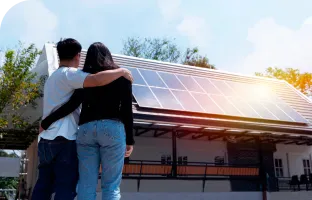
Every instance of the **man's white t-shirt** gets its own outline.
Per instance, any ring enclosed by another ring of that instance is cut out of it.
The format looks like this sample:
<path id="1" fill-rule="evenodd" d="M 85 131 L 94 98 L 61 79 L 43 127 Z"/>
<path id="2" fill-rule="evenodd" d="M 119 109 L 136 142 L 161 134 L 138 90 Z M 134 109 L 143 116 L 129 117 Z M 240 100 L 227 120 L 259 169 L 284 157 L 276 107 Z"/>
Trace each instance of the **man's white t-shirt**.
<path id="1" fill-rule="evenodd" d="M 47 80 L 44 87 L 43 110 L 43 115 L 42 120 L 46 117 L 69 100 L 75 89 L 83 88 L 83 84 L 85 79 L 89 74 L 84 72 L 79 69 L 71 67 L 61 67 L 55 71 Z M 78 128 L 78 124 L 81 107 L 78 107 L 75 111 L 63 118 L 53 123 L 48 129 L 43 131 L 39 136 L 38 141 L 42 138 L 49 140 L 54 140 L 56 137 L 61 136 L 69 140 L 76 140 L 76 133 Z"/>

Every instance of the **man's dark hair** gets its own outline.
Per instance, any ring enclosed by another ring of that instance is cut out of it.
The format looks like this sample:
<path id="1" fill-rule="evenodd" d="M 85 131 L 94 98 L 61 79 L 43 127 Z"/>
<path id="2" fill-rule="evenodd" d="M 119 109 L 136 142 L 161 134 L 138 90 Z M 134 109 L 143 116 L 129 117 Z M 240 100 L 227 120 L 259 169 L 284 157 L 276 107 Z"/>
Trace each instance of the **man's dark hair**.
<path id="1" fill-rule="evenodd" d="M 71 38 L 66 39 L 62 40 L 57 43 L 57 49 L 60 61 L 61 60 L 70 60 L 74 58 L 77 54 L 81 52 L 82 48 L 81 44 L 76 40 Z"/>

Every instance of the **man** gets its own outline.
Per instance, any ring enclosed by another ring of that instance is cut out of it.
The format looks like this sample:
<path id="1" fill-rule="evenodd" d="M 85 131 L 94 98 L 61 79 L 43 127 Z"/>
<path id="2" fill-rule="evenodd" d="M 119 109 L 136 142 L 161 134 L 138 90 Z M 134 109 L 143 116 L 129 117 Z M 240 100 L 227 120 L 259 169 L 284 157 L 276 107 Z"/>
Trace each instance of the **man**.
<path id="1" fill-rule="evenodd" d="M 54 200 L 73 200 L 76 195 L 76 187 L 78 179 L 78 162 L 75 142 L 80 110 L 79 108 L 72 113 L 52 124 L 48 129 L 41 132 L 39 136 L 38 150 L 39 162 L 39 176 L 32 195 L 32 200 L 51 200 L 51 194 L 55 192 Z M 79 42 L 73 39 L 66 39 L 57 43 L 57 49 L 60 61 L 60 68 L 55 71 L 47 80 L 44 89 L 43 112 L 43 119 L 53 111 L 69 100 L 75 89 L 100 86 L 106 85 L 122 76 L 132 81 L 131 73 L 127 70 L 123 69 L 119 69 L 100 72 L 96 74 L 91 74 L 85 73 L 78 69 L 80 60 L 81 46 Z"/>

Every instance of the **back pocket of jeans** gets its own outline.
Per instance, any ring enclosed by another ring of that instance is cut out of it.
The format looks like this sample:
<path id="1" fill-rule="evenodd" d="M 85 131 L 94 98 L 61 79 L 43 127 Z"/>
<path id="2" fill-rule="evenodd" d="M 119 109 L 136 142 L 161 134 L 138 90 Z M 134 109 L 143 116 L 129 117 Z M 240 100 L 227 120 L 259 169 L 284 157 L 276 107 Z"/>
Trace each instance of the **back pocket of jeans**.
<path id="1" fill-rule="evenodd" d="M 103 134 L 111 140 L 116 141 L 120 141 L 125 140 L 125 131 L 123 123 L 122 123 L 118 121 L 110 120 L 106 120 L 104 121 L 103 121 L 98 130 L 99 133 L 102 134 Z"/>
<path id="2" fill-rule="evenodd" d="M 85 126 L 80 126 L 77 131 L 77 137 L 76 141 L 77 143 L 81 143 L 83 142 L 86 135 L 87 129 Z"/>

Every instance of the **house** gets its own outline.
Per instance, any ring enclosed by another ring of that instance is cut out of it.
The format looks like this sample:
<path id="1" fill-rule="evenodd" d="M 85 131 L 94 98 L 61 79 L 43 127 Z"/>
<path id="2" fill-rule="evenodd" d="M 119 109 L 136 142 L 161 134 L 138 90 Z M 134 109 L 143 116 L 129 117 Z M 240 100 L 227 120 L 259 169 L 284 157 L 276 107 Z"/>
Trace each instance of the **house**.
<path id="1" fill-rule="evenodd" d="M 307 189 L 305 182 L 298 186 L 293 176 L 298 176 L 298 181 L 306 176 L 308 182 L 311 171 L 312 119 L 311 100 L 286 82 L 272 79 L 242 75 L 219 71 L 117 55 L 113 55 L 114 59 L 119 66 L 127 68 L 132 71 L 135 80 L 133 84 L 133 93 L 134 129 L 136 144 L 133 154 L 130 159 L 125 161 L 123 180 L 121 190 L 125 199 L 234 199 L 307 199 L 311 194 L 311 184 Z M 28 188 L 32 188 L 36 180 L 36 168 L 37 164 L 36 151 L 36 131 L 33 135 L 19 143 L 0 142 L 8 148 L 27 148 L 27 179 Z M 56 48 L 51 44 L 46 44 L 42 54 L 34 70 L 39 76 L 50 75 L 58 66 L 58 59 Z M 42 110 L 42 103 L 39 99 L 37 109 L 25 108 L 24 115 L 30 117 L 31 122 L 36 122 L 40 119 Z M 82 68 L 87 51 L 83 50 L 81 60 Z M 7 135 L 4 141 L 15 141 Z M 301 191 L 293 193 L 295 189 Z"/>

